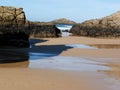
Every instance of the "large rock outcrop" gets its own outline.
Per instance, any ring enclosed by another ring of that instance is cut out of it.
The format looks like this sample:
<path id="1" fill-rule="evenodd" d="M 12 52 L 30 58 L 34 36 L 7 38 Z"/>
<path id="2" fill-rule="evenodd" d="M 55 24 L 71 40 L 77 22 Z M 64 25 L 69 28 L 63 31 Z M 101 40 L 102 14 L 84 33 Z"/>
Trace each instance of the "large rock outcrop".
<path id="1" fill-rule="evenodd" d="M 95 37 L 120 37 L 120 11 L 117 12 L 109 16 L 99 19 L 94 19 L 86 21 L 80 24 L 74 25 L 72 29 L 71 30 L 71 31 L 73 34 L 74 35 L 86 36 Z"/>
<path id="2" fill-rule="evenodd" d="M 47 22 L 31 22 L 30 25 L 30 37 L 39 38 L 48 38 L 57 37 L 61 37 L 61 31 L 58 29 L 56 27 L 53 23 Z"/>
<path id="3" fill-rule="evenodd" d="M 29 47 L 29 31 L 28 33 L 27 28 L 25 28 L 26 19 L 25 14 L 22 8 L 18 8 L 5 6 L 0 6 L 0 46 L 8 46 L 23 47 Z"/>

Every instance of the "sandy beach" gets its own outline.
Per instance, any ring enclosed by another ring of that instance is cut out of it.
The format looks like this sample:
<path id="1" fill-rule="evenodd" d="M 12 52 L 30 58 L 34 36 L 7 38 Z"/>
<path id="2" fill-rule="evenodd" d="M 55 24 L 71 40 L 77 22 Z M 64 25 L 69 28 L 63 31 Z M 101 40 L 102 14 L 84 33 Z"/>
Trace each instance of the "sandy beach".
<path id="1" fill-rule="evenodd" d="M 10 64 L 1 64 L 0 67 L 0 88 L 2 88 L 2 90 L 31 90 L 119 90 L 120 88 L 120 48 L 107 48 L 107 46 L 102 48 L 97 48 L 96 50 L 96 47 L 92 48 L 88 48 L 74 47 L 70 46 L 71 44 L 74 45 L 103 45 L 120 45 L 120 39 L 108 39 L 94 38 L 84 37 L 69 36 L 65 37 L 57 38 L 52 38 L 46 39 L 48 38 L 38 39 L 31 39 L 31 42 L 32 48 L 26 49 L 19 49 L 20 52 L 28 53 L 32 56 L 29 57 L 30 61 L 27 61 Z M 33 53 L 47 53 L 47 57 L 42 57 L 44 58 L 39 59 L 39 57 L 34 61 Z M 72 63 L 71 65 L 73 69 L 72 70 L 64 69 L 67 66 L 63 66 L 68 65 L 69 60 L 68 60 L 70 57 L 74 59 L 75 59 L 75 61 L 70 59 Z M 80 65 L 84 65 L 84 67 L 89 68 L 97 68 L 94 66 L 99 66 L 100 68 L 93 70 L 85 69 L 81 69 Z M 32 68 L 31 69 L 32 65 L 40 65 L 43 67 L 37 66 L 41 68 Z M 65 64 L 63 63 L 64 61 L 60 62 L 62 56 L 63 59 L 67 58 L 67 61 L 65 59 Z M 48 64 L 52 65 L 47 68 L 46 68 Z M 34 64 L 31 64 L 35 62 L 37 61 L 39 62 Z M 105 67 L 110 69 L 105 69 L 101 67 Z M 79 60 L 84 60 L 80 63 Z M 58 62 L 56 59 L 57 57 L 59 60 Z M 62 70 L 61 68 L 62 66 L 64 68 Z M 78 70 L 74 70 L 77 68 L 79 68 Z M 40 60 L 42 61 L 40 63 L 39 60 Z M 56 66 L 59 65 L 59 67 Z"/>

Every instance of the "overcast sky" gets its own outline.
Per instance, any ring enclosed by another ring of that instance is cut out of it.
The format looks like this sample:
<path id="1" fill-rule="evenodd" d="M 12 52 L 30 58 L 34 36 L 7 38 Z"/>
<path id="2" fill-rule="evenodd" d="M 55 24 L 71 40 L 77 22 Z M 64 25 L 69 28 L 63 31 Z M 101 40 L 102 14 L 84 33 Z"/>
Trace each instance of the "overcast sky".
<path id="1" fill-rule="evenodd" d="M 3 6 L 10 6 L 23 7 L 26 14 L 26 16 L 28 20 L 37 21 L 50 21 L 54 19 L 62 18 L 66 18 L 77 22 L 81 22 L 90 19 L 94 19 L 103 17 L 111 14 L 115 12 L 120 10 L 120 0 L 0 0 L 0 5 Z"/>

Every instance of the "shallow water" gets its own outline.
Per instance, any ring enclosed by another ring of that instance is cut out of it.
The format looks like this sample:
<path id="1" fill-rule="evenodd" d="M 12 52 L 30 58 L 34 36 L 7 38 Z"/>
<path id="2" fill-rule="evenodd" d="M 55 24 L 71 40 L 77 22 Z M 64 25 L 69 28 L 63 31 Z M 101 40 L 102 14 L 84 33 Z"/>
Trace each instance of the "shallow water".
<path id="1" fill-rule="evenodd" d="M 109 68 L 105 66 L 99 65 L 104 63 L 100 63 L 93 61 L 92 61 L 82 58 L 76 57 L 60 56 L 52 56 L 54 57 L 50 57 L 38 59 L 31 60 L 29 62 L 29 68 L 33 68 L 48 69 L 53 69 L 64 70 L 68 70 L 83 71 L 90 71 L 105 70 L 109 70 Z M 33 59 L 34 56 L 30 56 L 30 60 L 32 58 Z M 44 54 L 40 54 L 39 56 L 40 56 Z M 45 54 L 44 55 L 45 57 Z M 47 54 L 46 55 L 47 57 Z"/>
<path id="2" fill-rule="evenodd" d="M 71 29 L 73 25 L 71 24 L 56 24 L 55 26 L 62 31 L 63 30 L 70 30 Z"/>
<path id="3" fill-rule="evenodd" d="M 73 48 L 77 48 L 88 49 L 98 49 L 96 48 L 88 45 L 82 44 L 66 44 L 66 46 L 73 47 Z"/>

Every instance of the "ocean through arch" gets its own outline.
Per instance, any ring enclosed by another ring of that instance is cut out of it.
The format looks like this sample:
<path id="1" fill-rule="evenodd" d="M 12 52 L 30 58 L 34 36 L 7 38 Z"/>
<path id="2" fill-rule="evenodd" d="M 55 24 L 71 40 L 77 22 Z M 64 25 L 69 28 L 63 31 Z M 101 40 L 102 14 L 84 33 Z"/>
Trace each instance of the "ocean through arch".
<path id="1" fill-rule="evenodd" d="M 69 32 L 70 30 L 73 26 L 73 24 L 60 24 L 58 23 L 54 25 L 60 30 L 62 35 L 61 34 L 62 38 L 64 36 L 68 36 L 72 33 Z"/>

